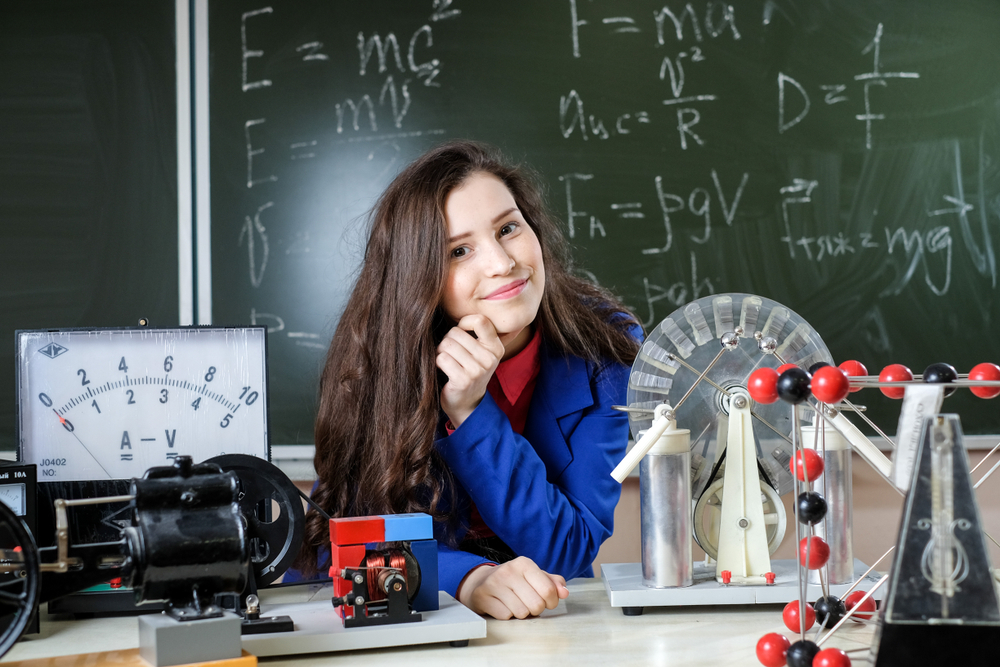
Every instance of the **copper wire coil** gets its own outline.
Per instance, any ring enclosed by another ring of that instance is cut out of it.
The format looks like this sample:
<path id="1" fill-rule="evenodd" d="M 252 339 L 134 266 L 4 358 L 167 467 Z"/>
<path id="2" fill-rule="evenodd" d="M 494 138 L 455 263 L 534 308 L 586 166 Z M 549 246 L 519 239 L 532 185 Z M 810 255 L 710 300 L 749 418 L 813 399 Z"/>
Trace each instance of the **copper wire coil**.
<path id="1" fill-rule="evenodd" d="M 390 575 L 397 573 L 401 575 L 409 588 L 406 556 L 401 550 L 393 549 L 383 552 L 369 552 L 364 562 L 364 567 L 368 570 L 367 583 L 369 601 L 377 601 L 386 599 L 387 595 L 385 590 L 386 582 Z"/>

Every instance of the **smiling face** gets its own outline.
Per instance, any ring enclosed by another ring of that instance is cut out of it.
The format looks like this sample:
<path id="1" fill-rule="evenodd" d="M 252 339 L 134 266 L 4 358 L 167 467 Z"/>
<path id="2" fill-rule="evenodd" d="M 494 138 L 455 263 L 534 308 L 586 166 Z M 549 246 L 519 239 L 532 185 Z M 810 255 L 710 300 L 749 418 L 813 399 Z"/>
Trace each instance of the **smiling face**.
<path id="1" fill-rule="evenodd" d="M 531 338 L 531 324 L 536 317 L 545 287 L 545 276 L 541 247 L 535 234 L 520 212 L 510 191 L 497 177 L 485 172 L 475 172 L 460 185 L 450 192 L 445 201 L 445 214 L 447 229 L 448 270 L 441 307 L 454 322 L 469 314 L 484 314 L 493 324 L 510 357 L 522 349 Z"/>

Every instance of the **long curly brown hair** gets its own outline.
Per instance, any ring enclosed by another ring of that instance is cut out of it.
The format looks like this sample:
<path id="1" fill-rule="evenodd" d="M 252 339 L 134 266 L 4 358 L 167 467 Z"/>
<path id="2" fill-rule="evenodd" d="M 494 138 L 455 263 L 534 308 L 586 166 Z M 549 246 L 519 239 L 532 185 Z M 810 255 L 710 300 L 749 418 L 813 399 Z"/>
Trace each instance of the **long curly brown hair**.
<path id="1" fill-rule="evenodd" d="M 535 323 L 547 348 L 600 363 L 632 363 L 639 346 L 627 330 L 638 322 L 612 294 L 572 274 L 567 244 L 553 216 L 548 213 L 535 177 L 529 169 L 511 164 L 493 148 L 473 142 L 450 142 L 430 150 L 403 170 L 379 198 L 370 215 L 370 235 L 359 275 L 330 346 L 321 378 L 314 465 L 319 480 L 312 497 L 331 517 L 425 512 L 444 522 L 451 540 L 457 528 L 455 482 L 433 446 L 440 418 L 440 383 L 435 361 L 437 344 L 451 326 L 439 308 L 447 273 L 447 226 L 444 213 L 446 196 L 475 172 L 491 173 L 504 183 L 539 240 L 546 274 L 545 290 Z M 305 539 L 295 565 L 306 577 L 316 573 L 318 550 L 329 543 L 328 525 L 317 511 L 307 513 Z"/>

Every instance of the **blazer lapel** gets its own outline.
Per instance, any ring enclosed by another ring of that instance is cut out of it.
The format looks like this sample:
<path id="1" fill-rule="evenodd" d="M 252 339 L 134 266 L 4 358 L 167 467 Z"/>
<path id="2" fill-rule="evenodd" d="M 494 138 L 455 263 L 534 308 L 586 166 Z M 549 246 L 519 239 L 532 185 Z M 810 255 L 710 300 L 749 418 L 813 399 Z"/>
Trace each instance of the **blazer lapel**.
<path id="1" fill-rule="evenodd" d="M 573 456 L 569 444 L 569 438 L 580 421 L 583 411 L 594 403 L 587 362 L 579 357 L 554 355 L 543 345 L 541 352 L 540 369 L 523 434 L 546 465 L 548 480 L 554 481 L 572 460 Z"/>

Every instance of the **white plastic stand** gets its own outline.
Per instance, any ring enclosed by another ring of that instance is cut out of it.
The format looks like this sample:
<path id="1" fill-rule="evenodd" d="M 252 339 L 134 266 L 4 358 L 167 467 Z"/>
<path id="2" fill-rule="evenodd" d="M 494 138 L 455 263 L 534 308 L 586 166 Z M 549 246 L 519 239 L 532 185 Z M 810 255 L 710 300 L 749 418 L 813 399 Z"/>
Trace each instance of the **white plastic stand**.
<path id="1" fill-rule="evenodd" d="M 719 582 L 723 582 L 722 571 L 731 572 L 730 584 L 745 585 L 764 585 L 766 581 L 764 575 L 771 571 L 771 567 L 766 530 L 750 408 L 750 398 L 742 392 L 733 392 L 729 399 L 730 405 L 722 504 L 720 520 L 716 577 Z"/>
<path id="2" fill-rule="evenodd" d="M 466 645 L 468 640 L 486 637 L 487 631 L 485 619 L 472 611 L 444 592 L 439 591 L 439 610 L 421 612 L 423 620 L 418 622 L 351 628 L 345 628 L 331 603 L 332 587 L 325 587 L 312 601 L 268 605 L 262 611 L 269 616 L 288 615 L 294 620 L 294 632 L 244 635 L 242 641 L 243 649 L 258 657 L 302 654 L 448 642 L 454 645 Z"/>
<path id="3" fill-rule="evenodd" d="M 666 588 L 653 588 L 643 585 L 640 563 L 626 563 L 602 564 L 601 575 L 611 606 L 622 608 L 627 615 L 637 615 L 646 607 L 721 605 L 783 604 L 799 598 L 799 584 L 795 560 L 772 560 L 772 567 L 776 577 L 774 585 L 754 586 L 723 585 L 716 581 L 714 568 L 699 561 L 694 564 L 693 585 L 688 587 Z M 867 591 L 878 582 L 877 573 L 871 573 L 854 589 Z M 814 600 L 823 595 L 821 586 L 809 582 L 805 599 Z M 830 594 L 843 598 L 850 585 L 829 585 Z M 854 560 L 855 581 L 869 569 L 861 560 Z M 875 592 L 873 599 L 881 600 L 884 587 Z"/>

